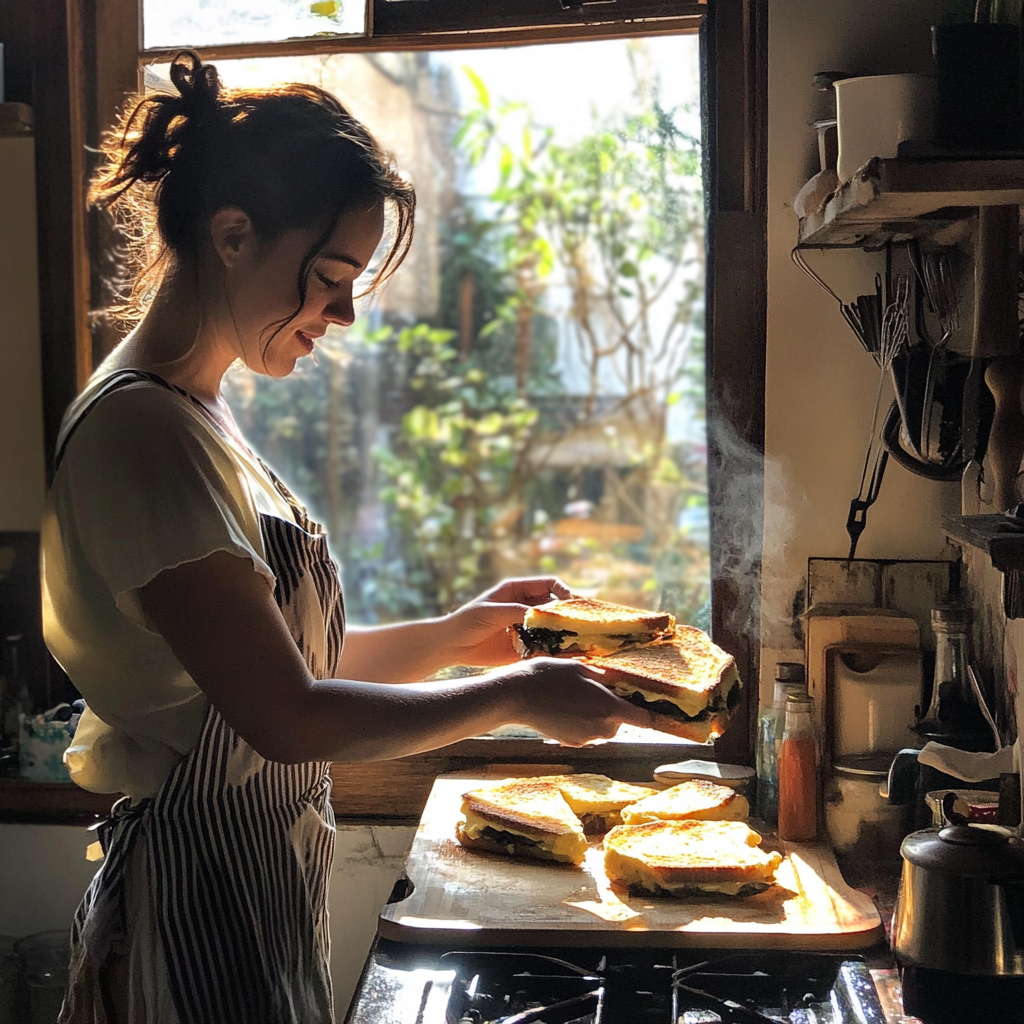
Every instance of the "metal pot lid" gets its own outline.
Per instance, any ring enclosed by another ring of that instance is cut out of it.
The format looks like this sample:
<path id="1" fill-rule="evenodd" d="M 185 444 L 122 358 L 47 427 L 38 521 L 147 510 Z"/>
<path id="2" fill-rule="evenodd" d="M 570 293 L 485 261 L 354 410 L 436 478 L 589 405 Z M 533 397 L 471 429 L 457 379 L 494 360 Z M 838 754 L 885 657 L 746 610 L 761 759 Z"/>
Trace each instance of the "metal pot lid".
<path id="1" fill-rule="evenodd" d="M 940 830 L 928 829 L 912 833 L 905 838 L 901 847 L 901 855 L 911 865 L 948 874 L 993 879 L 1024 879 L 1024 842 L 995 830 L 973 826 L 948 826 Z"/>
<path id="2" fill-rule="evenodd" d="M 959 846 L 995 847 L 1005 844 L 1009 839 L 1008 835 L 988 829 L 973 828 L 969 826 L 959 825 L 948 825 L 939 830 L 939 838 L 944 842 Z"/>
<path id="3" fill-rule="evenodd" d="M 895 756 L 895 753 L 873 753 L 844 756 L 833 764 L 833 770 L 835 774 L 867 781 L 878 782 L 887 782 L 890 766 Z"/>

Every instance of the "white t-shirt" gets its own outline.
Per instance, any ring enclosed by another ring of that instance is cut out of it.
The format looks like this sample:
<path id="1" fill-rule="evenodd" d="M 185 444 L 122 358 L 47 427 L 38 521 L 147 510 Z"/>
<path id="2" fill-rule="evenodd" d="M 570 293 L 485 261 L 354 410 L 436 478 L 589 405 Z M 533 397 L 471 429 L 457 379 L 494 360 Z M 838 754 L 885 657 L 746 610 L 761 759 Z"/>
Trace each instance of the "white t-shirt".
<path id="1" fill-rule="evenodd" d="M 195 746 L 208 701 L 159 635 L 147 627 L 136 592 L 163 570 L 224 550 L 248 559 L 273 588 L 275 580 L 264 554 L 259 523 L 260 514 L 292 520 L 292 511 L 260 463 L 237 443 L 221 433 L 189 397 L 155 383 L 139 381 L 104 396 L 70 434 L 46 504 L 41 537 L 44 636 L 50 650 L 83 695 L 88 705 L 66 760 L 72 779 L 85 789 L 140 798 L 154 795 L 174 766 Z M 64 417 L 72 425 L 111 375 L 96 376 Z"/>

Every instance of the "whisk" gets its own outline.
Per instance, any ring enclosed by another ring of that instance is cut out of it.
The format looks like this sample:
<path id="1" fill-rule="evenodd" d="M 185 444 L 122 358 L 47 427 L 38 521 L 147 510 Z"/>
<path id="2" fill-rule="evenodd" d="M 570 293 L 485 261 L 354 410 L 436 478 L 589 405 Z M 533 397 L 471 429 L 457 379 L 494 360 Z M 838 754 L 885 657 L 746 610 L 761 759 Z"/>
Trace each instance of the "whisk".
<path id="1" fill-rule="evenodd" d="M 867 449 L 858 493 L 851 502 L 846 528 L 851 541 L 849 560 L 855 557 L 858 541 L 866 526 L 867 511 L 877 500 L 889 455 L 878 437 L 878 418 L 885 379 L 894 359 L 909 344 L 909 320 L 908 316 L 909 278 L 906 274 L 895 277 L 890 299 L 882 315 L 878 348 L 871 353 L 879 369 L 879 379 L 868 438 Z"/>

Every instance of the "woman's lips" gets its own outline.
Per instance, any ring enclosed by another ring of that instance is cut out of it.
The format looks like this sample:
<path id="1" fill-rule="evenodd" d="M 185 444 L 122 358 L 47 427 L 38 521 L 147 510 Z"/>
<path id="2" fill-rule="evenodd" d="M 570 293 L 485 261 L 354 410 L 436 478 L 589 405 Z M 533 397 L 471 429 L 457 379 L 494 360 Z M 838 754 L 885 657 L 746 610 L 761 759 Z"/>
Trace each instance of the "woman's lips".
<path id="1" fill-rule="evenodd" d="M 308 354 L 313 352 L 315 345 L 315 338 L 303 331 L 297 331 L 296 334 L 301 344 Z"/>

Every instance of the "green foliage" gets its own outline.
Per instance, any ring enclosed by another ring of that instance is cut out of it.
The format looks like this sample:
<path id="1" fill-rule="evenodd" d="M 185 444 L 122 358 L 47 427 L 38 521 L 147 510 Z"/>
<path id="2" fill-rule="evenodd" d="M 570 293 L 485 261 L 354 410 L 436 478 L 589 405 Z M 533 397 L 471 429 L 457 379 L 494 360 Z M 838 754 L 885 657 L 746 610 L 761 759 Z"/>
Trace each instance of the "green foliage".
<path id="1" fill-rule="evenodd" d="M 373 331 L 363 320 L 324 347 L 325 363 L 280 382 L 249 378 L 234 387 L 233 404 L 249 437 L 330 526 L 332 548 L 345 564 L 347 602 L 354 621 L 389 620 L 443 613 L 509 572 L 560 573 L 573 585 L 592 587 L 607 596 L 659 604 L 687 622 L 708 599 L 705 462 L 701 445 L 670 442 L 666 419 L 671 410 L 703 416 L 703 203 L 698 145 L 654 99 L 644 113 L 600 124 L 575 143 L 561 142 L 520 104 L 498 103 L 479 74 L 466 69 L 475 104 L 452 128 L 451 141 L 464 175 L 487 170 L 494 187 L 485 198 L 454 194 L 441 227 L 441 304 L 435 321 L 412 323 L 395 316 Z M 367 543 L 358 525 L 361 488 L 375 487 L 388 517 L 384 538 Z M 391 395 L 369 466 L 358 422 L 373 388 Z M 568 503 L 585 499 L 596 504 L 594 536 L 551 533 Z M 557 323 L 567 324 L 573 350 L 567 363 Z M 604 451 L 582 457 L 574 469 L 572 452 Z"/>

